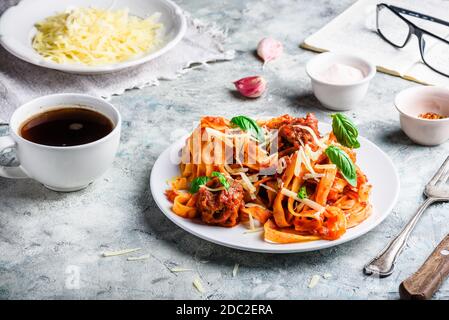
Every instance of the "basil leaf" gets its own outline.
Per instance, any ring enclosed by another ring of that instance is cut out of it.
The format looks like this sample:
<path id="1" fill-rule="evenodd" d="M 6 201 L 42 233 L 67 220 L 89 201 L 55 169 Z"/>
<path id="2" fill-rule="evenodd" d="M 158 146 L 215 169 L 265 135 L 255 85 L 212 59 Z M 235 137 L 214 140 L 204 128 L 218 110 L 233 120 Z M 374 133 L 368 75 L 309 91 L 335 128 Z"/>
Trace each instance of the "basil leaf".
<path id="1" fill-rule="evenodd" d="M 265 141 L 265 136 L 262 128 L 252 119 L 248 117 L 242 115 L 240 116 L 236 116 L 231 119 L 231 123 L 239 127 L 243 130 L 248 132 L 261 143 Z"/>
<path id="2" fill-rule="evenodd" d="M 332 163 L 334 163 L 338 168 L 343 176 L 352 186 L 357 187 L 357 178 L 356 169 L 354 164 L 347 154 L 342 150 L 336 146 L 331 145 L 324 151 Z"/>
<path id="3" fill-rule="evenodd" d="M 305 186 L 302 186 L 299 191 L 298 193 L 298 197 L 301 199 L 304 199 L 308 197 L 307 190 Z"/>
<path id="4" fill-rule="evenodd" d="M 216 171 L 212 172 L 212 174 L 213 177 L 218 177 L 218 178 L 220 182 L 225 188 L 227 190 L 229 189 L 230 185 L 225 176 L 220 172 L 216 172 Z"/>
<path id="5" fill-rule="evenodd" d="M 331 115 L 332 119 L 332 124 L 333 132 L 336 137 L 338 142 L 343 145 L 350 148 L 359 148 L 361 143 L 357 140 L 358 134 L 358 130 L 355 125 L 351 120 L 341 113 Z"/>
<path id="6" fill-rule="evenodd" d="M 201 176 L 196 178 L 191 182 L 191 183 L 189 191 L 191 193 L 197 193 L 202 185 L 205 185 L 210 179 L 210 178 L 205 176 Z"/>

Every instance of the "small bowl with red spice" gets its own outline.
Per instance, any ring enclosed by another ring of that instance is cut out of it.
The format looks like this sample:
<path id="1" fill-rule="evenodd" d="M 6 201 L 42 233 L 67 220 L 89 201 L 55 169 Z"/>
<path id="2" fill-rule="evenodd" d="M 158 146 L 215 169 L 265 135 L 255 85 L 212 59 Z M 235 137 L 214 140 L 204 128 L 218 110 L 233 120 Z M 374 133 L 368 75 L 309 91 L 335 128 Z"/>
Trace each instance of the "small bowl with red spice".
<path id="1" fill-rule="evenodd" d="M 439 145 L 445 142 L 449 139 L 449 89 L 443 87 L 431 86 L 415 86 L 402 91 L 395 97 L 395 106 L 399 113 L 401 127 L 405 134 L 413 141 L 418 144 L 429 146 Z"/>

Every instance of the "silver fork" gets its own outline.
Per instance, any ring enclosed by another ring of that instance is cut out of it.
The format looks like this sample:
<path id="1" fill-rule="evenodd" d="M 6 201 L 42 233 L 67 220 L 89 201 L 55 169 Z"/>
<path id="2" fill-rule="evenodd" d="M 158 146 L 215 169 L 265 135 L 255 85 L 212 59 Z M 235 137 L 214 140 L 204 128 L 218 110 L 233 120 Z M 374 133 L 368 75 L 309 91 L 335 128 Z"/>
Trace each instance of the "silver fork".
<path id="1" fill-rule="evenodd" d="M 393 273 L 395 261 L 401 252 L 406 243 L 409 236 L 423 213 L 427 208 L 431 204 L 438 201 L 449 201 L 449 186 L 448 182 L 449 176 L 449 155 L 442 165 L 425 187 L 424 194 L 428 197 L 421 205 L 414 216 L 412 218 L 402 230 L 397 237 L 392 240 L 379 254 L 364 267 L 364 273 L 368 275 L 375 274 L 381 277 L 387 277 Z"/>

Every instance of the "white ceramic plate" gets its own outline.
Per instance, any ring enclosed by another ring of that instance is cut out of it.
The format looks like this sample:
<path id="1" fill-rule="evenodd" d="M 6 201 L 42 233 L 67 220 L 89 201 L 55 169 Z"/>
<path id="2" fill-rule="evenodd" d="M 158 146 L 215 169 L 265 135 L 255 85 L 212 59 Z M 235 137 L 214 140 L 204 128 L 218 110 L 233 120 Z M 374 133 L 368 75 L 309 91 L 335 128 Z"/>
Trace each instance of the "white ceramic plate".
<path id="1" fill-rule="evenodd" d="M 175 4 L 168 0 L 52 0 L 22 0 L 19 4 L 6 10 L 0 19 L 0 43 L 4 48 L 17 57 L 32 64 L 61 71 L 80 74 L 97 74 L 113 72 L 147 62 L 163 54 L 175 46 L 184 36 L 186 29 L 186 21 L 181 9 Z M 87 7 L 91 6 L 102 8 L 119 9 L 128 8 L 131 14 L 145 19 L 158 11 L 161 15 L 159 21 L 165 26 L 162 36 L 162 44 L 145 54 L 136 58 L 119 63 L 97 66 L 89 66 L 78 64 L 59 64 L 43 58 L 32 47 L 31 42 L 36 32 L 35 23 L 64 10 L 70 7 Z"/>
<path id="2" fill-rule="evenodd" d="M 359 237 L 371 230 L 384 220 L 392 210 L 398 198 L 400 186 L 397 172 L 390 158 L 378 147 L 367 139 L 360 137 L 361 148 L 357 150 L 357 163 L 365 173 L 373 187 L 371 198 L 371 202 L 373 206 L 373 211 L 370 217 L 359 225 L 348 230 L 340 239 L 332 241 L 322 240 L 309 242 L 288 244 L 278 244 L 268 243 L 263 240 L 263 232 L 255 233 L 243 233 L 248 229 L 241 225 L 231 228 L 226 228 L 202 224 L 198 221 L 183 218 L 178 216 L 171 211 L 172 204 L 166 199 L 164 193 L 168 186 L 166 181 L 180 174 L 178 165 L 174 164 L 171 157 L 176 156 L 185 143 L 184 139 L 174 144 L 160 155 L 152 168 L 150 186 L 153 197 L 161 210 L 170 220 L 188 232 L 206 240 L 229 247 L 249 251 L 275 253 L 289 253 L 311 251 L 335 246 Z M 332 129 L 329 124 L 320 124 L 320 132 L 328 132 Z"/>

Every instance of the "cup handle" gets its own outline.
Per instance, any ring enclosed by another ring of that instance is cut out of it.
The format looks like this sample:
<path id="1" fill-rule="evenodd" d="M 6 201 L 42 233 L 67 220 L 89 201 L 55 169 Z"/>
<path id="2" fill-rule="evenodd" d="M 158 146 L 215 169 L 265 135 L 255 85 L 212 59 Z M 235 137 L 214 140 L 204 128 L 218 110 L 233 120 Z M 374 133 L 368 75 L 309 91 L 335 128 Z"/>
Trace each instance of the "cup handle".
<path id="1" fill-rule="evenodd" d="M 28 176 L 20 166 L 14 167 L 10 167 L 0 166 L 0 176 L 3 177 L 7 178 L 20 179 L 29 178 Z M 10 148 L 15 148 L 16 144 L 14 140 L 9 136 L 3 136 L 1 137 L 0 138 L 0 153 L 4 150 Z"/>

